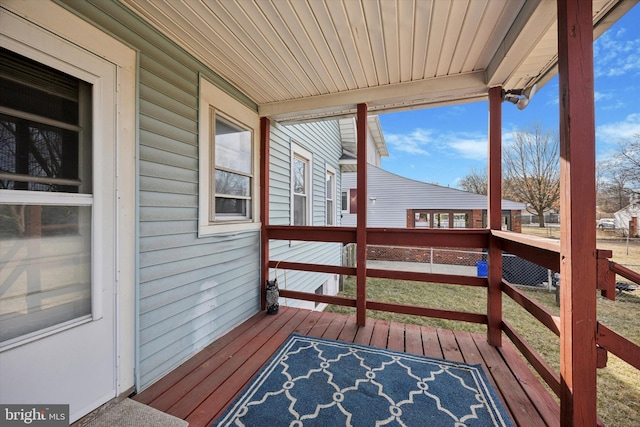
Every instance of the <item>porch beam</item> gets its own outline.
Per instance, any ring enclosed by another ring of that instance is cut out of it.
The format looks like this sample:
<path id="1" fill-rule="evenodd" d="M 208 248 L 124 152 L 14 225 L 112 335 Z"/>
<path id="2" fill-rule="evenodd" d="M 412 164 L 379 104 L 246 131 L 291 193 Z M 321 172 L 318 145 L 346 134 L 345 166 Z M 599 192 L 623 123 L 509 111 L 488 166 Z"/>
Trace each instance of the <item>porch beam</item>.
<path id="1" fill-rule="evenodd" d="M 261 295 L 260 300 L 261 310 L 266 310 L 266 282 L 269 277 L 269 236 L 268 232 L 269 218 L 269 173 L 270 151 L 270 120 L 265 117 L 261 117 L 260 122 L 260 210 L 261 232 L 261 239 L 260 243 L 261 247 L 260 255 L 261 259 Z"/>
<path id="2" fill-rule="evenodd" d="M 597 365 L 596 342 L 596 290 L 597 274 L 596 270 L 595 187 L 595 142 L 592 1 L 579 0 L 558 0 L 558 47 L 560 122 L 560 198 L 561 229 L 560 248 L 562 286 L 560 288 L 561 322 L 560 357 L 561 393 L 561 426 L 594 426 L 597 422 L 596 369 Z"/>
<path id="3" fill-rule="evenodd" d="M 488 199 L 488 225 L 490 230 L 501 230 L 502 220 L 501 192 L 502 184 L 501 158 L 502 142 L 501 138 L 502 130 L 502 86 L 489 88 L 489 124 L 488 177 L 487 189 Z M 502 346 L 502 257 L 501 240 L 490 235 L 488 249 L 488 274 L 487 313 L 488 317 L 487 338 L 490 345 L 497 346 Z"/>
<path id="4" fill-rule="evenodd" d="M 368 110 L 377 111 L 393 111 L 400 110 L 413 106 L 439 106 L 459 104 L 459 103 L 486 100 L 487 90 L 484 71 L 476 71 L 458 75 L 438 77 L 412 82 L 407 82 L 353 90 L 339 93 L 312 96 L 298 99 L 268 103 L 259 106 L 259 114 L 280 121 L 295 121 L 332 116 L 346 116 L 357 112 L 357 106 L 366 104 Z"/>
<path id="5" fill-rule="evenodd" d="M 367 104 L 357 104 L 356 128 L 357 156 L 357 188 L 358 194 L 357 198 L 356 255 L 356 265 L 357 271 L 356 278 L 357 282 L 356 301 L 356 318 L 358 326 L 364 326 L 366 322 L 366 287 L 367 229 L 367 203 L 368 199 L 367 190 Z"/>

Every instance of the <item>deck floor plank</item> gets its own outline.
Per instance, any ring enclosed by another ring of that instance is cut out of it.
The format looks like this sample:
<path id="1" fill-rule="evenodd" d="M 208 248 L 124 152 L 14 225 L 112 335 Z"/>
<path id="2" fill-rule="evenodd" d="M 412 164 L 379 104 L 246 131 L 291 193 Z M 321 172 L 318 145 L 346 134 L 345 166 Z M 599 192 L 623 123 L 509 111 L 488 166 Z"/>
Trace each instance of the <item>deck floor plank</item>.
<path id="1" fill-rule="evenodd" d="M 302 311 L 298 311 L 285 326 L 276 331 L 276 333 L 266 339 L 259 349 L 253 351 L 248 348 L 243 352 L 248 356 L 243 362 L 238 369 L 234 369 L 231 376 L 228 377 L 226 381 L 217 388 L 216 393 L 212 393 L 184 418 L 189 422 L 190 426 L 197 425 L 209 425 L 225 408 L 269 359 L 286 339 L 304 320 L 309 312 Z"/>
<path id="2" fill-rule="evenodd" d="M 134 399 L 188 421 L 191 427 L 208 427 L 226 408 L 277 350 L 291 333 L 352 342 L 435 357 L 482 365 L 517 426 L 557 426 L 559 422 L 559 406 L 508 342 L 498 349 L 490 346 L 483 335 L 454 331 L 368 319 L 366 326 L 358 327 L 354 317 L 282 307 L 278 315 L 272 317 L 260 312 L 209 346 L 162 379 L 137 395 Z"/>
<path id="3" fill-rule="evenodd" d="M 387 348 L 389 329 L 390 325 L 388 321 L 382 320 L 376 320 L 375 323 L 370 345 L 376 347 Z"/>
<path id="4" fill-rule="evenodd" d="M 498 391 L 509 410 L 515 422 L 519 425 L 524 425 L 534 427 L 547 425 L 540 416 L 535 407 L 524 391 L 498 351 L 493 347 L 489 345 L 486 339 L 475 339 L 476 344 L 484 360 L 485 364 L 495 383 Z"/>
<path id="5" fill-rule="evenodd" d="M 408 353 L 420 355 L 424 355 L 424 351 L 423 347 L 420 327 L 419 325 L 407 324 L 405 327 L 405 351 Z"/>
<path id="6" fill-rule="evenodd" d="M 438 329 L 437 331 L 444 359 L 459 362 L 464 362 L 464 358 L 463 358 L 458 345 L 453 331 L 445 329 Z"/>
<path id="7" fill-rule="evenodd" d="M 424 355 L 426 356 L 438 358 L 443 358 L 443 354 L 438 335 L 436 329 L 421 326 L 422 339 Z"/>
<path id="8" fill-rule="evenodd" d="M 167 412 L 179 418 L 186 419 L 212 392 L 216 390 L 229 378 L 233 376 L 246 360 L 247 355 L 252 355 L 259 351 L 264 344 L 268 340 L 280 330 L 290 325 L 297 312 L 294 310 L 289 311 L 285 311 L 278 316 L 260 333 L 248 340 L 243 337 L 240 337 L 236 352 L 232 354 L 226 352 L 222 352 L 216 356 L 213 364 L 216 368 L 203 380 L 196 385 L 183 395 L 179 401 L 166 411 Z"/>
<path id="9" fill-rule="evenodd" d="M 391 350 L 403 352 L 405 351 L 405 335 L 404 324 L 393 322 L 390 325 L 388 343 L 387 348 Z"/>

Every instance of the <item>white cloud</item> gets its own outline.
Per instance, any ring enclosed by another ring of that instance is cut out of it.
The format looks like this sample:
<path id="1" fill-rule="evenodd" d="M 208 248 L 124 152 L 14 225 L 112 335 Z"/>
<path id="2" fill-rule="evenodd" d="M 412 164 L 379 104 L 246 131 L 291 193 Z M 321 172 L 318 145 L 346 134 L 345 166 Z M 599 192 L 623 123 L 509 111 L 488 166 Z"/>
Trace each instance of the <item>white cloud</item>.
<path id="1" fill-rule="evenodd" d="M 433 131 L 421 129 L 416 129 L 412 132 L 407 134 L 385 134 L 385 140 L 388 146 L 397 151 L 412 154 L 429 155 L 430 153 L 426 148 L 432 144 L 431 133 Z"/>
<path id="2" fill-rule="evenodd" d="M 617 143 L 621 141 L 631 139 L 640 134 L 640 113 L 635 113 L 629 115 L 622 121 L 605 124 L 597 127 L 596 134 L 597 139 L 605 143 Z"/>
<path id="3" fill-rule="evenodd" d="M 385 139 L 390 151 L 401 152 L 416 155 L 423 155 L 428 156 L 432 154 L 445 155 L 449 157 L 460 157 L 468 159 L 479 160 L 487 158 L 487 135 L 477 132 L 461 132 L 455 133 L 447 132 L 443 132 L 433 129 L 426 129 L 418 128 L 409 133 L 403 134 L 385 134 Z"/>
<path id="4" fill-rule="evenodd" d="M 614 34 L 606 33 L 601 36 L 594 44 L 594 62 L 595 68 L 594 72 L 596 77 L 613 77 L 627 75 L 635 75 L 640 73 L 640 39 L 629 39 L 625 40 L 626 33 L 623 29 Z"/>

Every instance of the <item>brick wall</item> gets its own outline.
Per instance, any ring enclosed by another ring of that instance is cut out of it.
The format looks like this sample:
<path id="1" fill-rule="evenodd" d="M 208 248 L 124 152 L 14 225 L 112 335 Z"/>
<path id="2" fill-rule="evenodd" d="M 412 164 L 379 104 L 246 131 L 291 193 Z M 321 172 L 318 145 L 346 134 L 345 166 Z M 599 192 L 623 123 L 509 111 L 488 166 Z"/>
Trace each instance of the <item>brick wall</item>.
<path id="1" fill-rule="evenodd" d="M 482 261 L 482 250 L 477 248 L 417 248 L 399 247 L 379 246 L 369 245 L 367 248 L 367 258 L 373 260 L 390 261 L 420 262 L 429 263 L 433 255 L 433 263 L 438 264 L 450 264 L 471 266 L 475 266 L 477 261 Z"/>

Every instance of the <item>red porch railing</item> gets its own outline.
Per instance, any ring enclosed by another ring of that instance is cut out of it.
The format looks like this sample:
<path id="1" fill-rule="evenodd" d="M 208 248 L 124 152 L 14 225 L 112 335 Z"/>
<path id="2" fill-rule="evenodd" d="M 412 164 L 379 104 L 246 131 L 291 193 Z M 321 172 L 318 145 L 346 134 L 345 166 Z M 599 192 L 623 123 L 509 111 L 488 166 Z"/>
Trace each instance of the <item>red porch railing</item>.
<path id="1" fill-rule="evenodd" d="M 367 242 L 371 244 L 418 247 L 444 246 L 458 248 L 487 248 L 492 240 L 501 250 L 556 271 L 560 269 L 560 247 L 557 241 L 509 232 L 481 229 L 447 230 L 388 229 L 366 228 Z M 373 301 L 368 299 L 348 298 L 287 290 L 280 290 L 282 297 L 353 307 L 357 307 L 359 303 L 367 309 L 483 324 L 488 324 L 488 314 L 476 313 Z M 306 241 L 352 243 L 356 241 L 356 228 L 273 226 L 265 226 L 267 240 L 290 240 L 294 235 L 296 240 Z M 599 367 L 606 366 L 606 353 L 610 352 L 640 370 L 640 346 L 598 322 L 595 333 Z M 513 343 L 555 394 L 561 398 L 562 385 L 560 376 L 511 324 L 502 318 L 500 329 Z M 481 277 L 365 268 L 366 277 L 439 283 L 488 288 L 488 279 Z M 510 283 L 502 279 L 501 291 L 528 312 L 543 325 L 562 339 L 560 316 L 554 315 L 545 307 Z M 352 275 L 357 276 L 359 268 L 327 265 L 288 262 L 284 260 L 268 260 L 268 267 L 284 269 Z M 617 274 L 640 285 L 640 274 L 607 259 L 605 272 L 599 271 L 598 277 L 611 283 Z M 610 290 L 610 284 L 600 282 L 597 287 L 612 300 L 616 293 Z M 598 251 L 599 259 L 611 255 L 610 251 Z"/>

